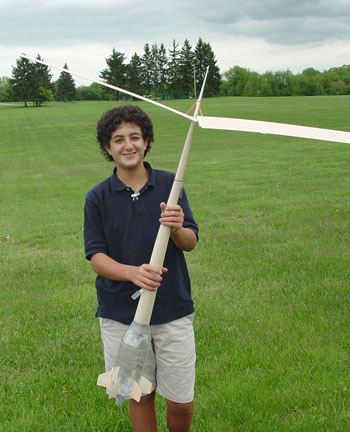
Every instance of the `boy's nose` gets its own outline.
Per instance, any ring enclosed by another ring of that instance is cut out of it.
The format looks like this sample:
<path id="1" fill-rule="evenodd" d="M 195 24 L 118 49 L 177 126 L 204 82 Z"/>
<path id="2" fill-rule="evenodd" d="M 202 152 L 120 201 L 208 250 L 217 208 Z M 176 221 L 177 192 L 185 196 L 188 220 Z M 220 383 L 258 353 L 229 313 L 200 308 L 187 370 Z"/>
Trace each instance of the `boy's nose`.
<path id="1" fill-rule="evenodd" d="M 132 141 L 128 139 L 126 139 L 125 144 L 126 149 L 127 148 L 131 148 L 132 146 Z"/>

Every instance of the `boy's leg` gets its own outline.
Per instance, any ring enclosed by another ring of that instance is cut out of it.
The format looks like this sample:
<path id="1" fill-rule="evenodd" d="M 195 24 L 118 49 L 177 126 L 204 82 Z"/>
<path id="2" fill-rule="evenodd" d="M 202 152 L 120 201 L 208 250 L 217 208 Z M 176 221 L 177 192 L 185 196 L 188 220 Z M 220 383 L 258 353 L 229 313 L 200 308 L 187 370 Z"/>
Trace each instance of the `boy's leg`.
<path id="1" fill-rule="evenodd" d="M 170 432 L 189 432 L 192 421 L 193 413 L 193 401 L 188 403 L 177 403 L 166 399 L 167 404 L 168 408 L 167 413 L 167 425 Z"/>
<path id="2" fill-rule="evenodd" d="M 152 432 L 156 431 L 156 415 L 154 407 L 155 371 L 155 362 L 153 350 L 152 348 L 148 355 L 145 366 L 142 374 L 152 383 L 153 392 L 151 394 L 142 396 L 140 403 L 139 403 L 130 398 L 129 407 L 130 419 L 135 431 L 146 431 Z M 101 334 L 104 348 L 105 368 L 107 372 L 116 364 L 115 363 L 121 340 L 128 327 L 128 326 L 110 319 L 100 318 L 100 322 Z"/>
<path id="3" fill-rule="evenodd" d="M 136 402 L 135 400 L 131 399 L 129 401 L 129 409 L 130 417 L 134 432 L 156 432 L 157 428 L 156 418 L 156 414 L 154 402 L 155 396 L 155 392 L 148 395 L 142 396 L 140 402 Z"/>
<path id="4" fill-rule="evenodd" d="M 167 423 L 170 432 L 185 432 L 189 430 L 192 421 L 195 373 L 195 344 L 193 328 L 193 315 L 190 315 L 166 324 L 150 326 L 152 334 L 157 367 L 157 392 L 164 397 L 167 403 Z"/>

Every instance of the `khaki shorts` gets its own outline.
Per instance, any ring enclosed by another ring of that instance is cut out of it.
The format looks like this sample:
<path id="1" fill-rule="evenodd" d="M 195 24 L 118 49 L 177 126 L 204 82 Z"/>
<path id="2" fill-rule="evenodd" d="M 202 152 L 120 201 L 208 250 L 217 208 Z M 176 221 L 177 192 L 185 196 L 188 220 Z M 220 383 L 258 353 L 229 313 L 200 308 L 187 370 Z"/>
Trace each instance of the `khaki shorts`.
<path id="1" fill-rule="evenodd" d="M 152 391 L 156 390 L 160 395 L 171 401 L 181 403 L 187 403 L 192 401 L 194 396 L 195 368 L 195 363 L 196 359 L 194 335 L 192 322 L 194 313 L 177 320 L 164 324 L 151 326 L 152 345 L 142 372 L 142 375 L 152 383 Z M 100 323 L 101 333 L 104 350 L 105 367 L 107 372 L 115 366 L 115 362 L 121 340 L 128 326 L 113 320 L 104 318 L 100 318 Z"/>

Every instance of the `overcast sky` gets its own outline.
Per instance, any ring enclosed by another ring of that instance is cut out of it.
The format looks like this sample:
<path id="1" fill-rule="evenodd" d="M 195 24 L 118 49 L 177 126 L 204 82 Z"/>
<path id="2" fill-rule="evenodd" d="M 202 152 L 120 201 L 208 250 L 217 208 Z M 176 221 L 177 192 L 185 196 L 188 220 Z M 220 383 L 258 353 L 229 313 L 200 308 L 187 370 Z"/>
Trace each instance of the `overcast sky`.
<path id="1" fill-rule="evenodd" d="M 222 74 L 235 64 L 261 73 L 268 70 L 290 70 L 294 73 L 300 72 L 307 67 L 313 67 L 322 71 L 330 68 L 350 63 L 350 0 L 147 0 L 28 0 L 0 0 L 0 76 L 11 76 L 12 68 L 21 52 L 34 57 L 39 53 L 47 62 L 60 66 L 66 62 L 71 70 L 93 78 L 98 78 L 99 72 L 106 67 L 105 59 L 111 54 L 113 47 L 127 56 L 127 63 L 135 52 L 142 56 L 144 44 L 162 43 L 169 49 L 174 38 L 181 48 L 186 37 L 194 47 L 200 37 L 211 44 Z M 78 85 L 91 83 L 75 79 Z"/>

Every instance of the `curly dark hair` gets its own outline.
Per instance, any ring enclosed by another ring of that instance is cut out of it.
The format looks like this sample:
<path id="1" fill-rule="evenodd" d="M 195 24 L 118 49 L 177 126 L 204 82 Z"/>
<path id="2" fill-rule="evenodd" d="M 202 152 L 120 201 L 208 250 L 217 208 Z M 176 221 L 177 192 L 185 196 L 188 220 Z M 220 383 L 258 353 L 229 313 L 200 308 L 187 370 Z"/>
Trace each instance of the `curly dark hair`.
<path id="1" fill-rule="evenodd" d="M 154 142 L 153 127 L 152 123 L 148 115 L 137 106 L 129 105 L 125 105 L 108 110 L 103 114 L 97 125 L 97 139 L 101 152 L 108 161 L 113 161 L 113 158 L 108 153 L 104 147 L 109 145 L 112 133 L 123 123 L 135 123 L 140 127 L 144 141 L 147 141 L 147 146 L 143 156 L 145 156 L 151 147 L 151 143 Z"/>

